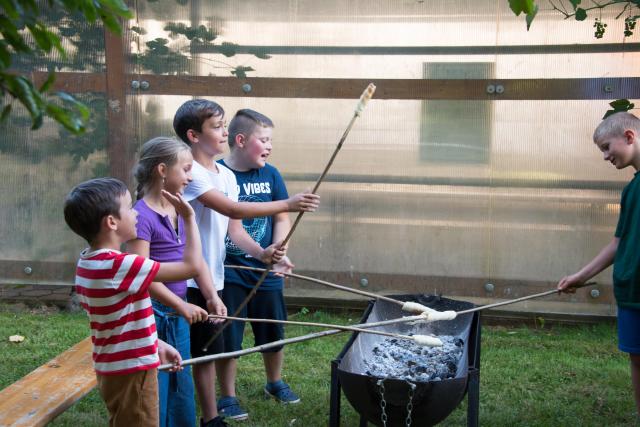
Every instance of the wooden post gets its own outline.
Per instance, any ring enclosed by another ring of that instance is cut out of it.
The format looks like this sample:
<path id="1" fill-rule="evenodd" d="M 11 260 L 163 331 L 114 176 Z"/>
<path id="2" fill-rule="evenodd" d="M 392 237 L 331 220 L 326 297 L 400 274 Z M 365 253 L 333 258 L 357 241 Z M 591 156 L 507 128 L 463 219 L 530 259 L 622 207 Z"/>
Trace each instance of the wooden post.
<path id="1" fill-rule="evenodd" d="M 113 33 L 105 29 L 104 33 L 105 37 L 106 88 L 106 101 L 108 130 L 107 135 L 107 149 L 110 175 L 121 180 L 130 186 L 131 182 L 131 169 L 133 165 L 133 157 L 130 153 L 128 129 L 130 125 L 127 121 L 126 95 L 130 82 L 127 81 L 125 70 L 125 50 L 122 36 Z"/>

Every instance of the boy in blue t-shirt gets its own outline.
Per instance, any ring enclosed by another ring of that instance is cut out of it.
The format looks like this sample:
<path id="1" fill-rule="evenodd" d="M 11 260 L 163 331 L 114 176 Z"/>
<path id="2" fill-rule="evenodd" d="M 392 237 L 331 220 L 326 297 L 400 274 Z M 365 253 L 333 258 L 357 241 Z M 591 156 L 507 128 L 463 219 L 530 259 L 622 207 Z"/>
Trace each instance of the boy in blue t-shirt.
<path id="1" fill-rule="evenodd" d="M 238 185 L 239 201 L 252 202 L 266 202 L 288 199 L 288 194 L 284 181 L 276 168 L 266 163 L 272 149 L 273 122 L 266 116 L 250 109 L 242 109 L 237 112 L 229 126 L 229 156 L 219 162 L 233 171 Z M 244 309 L 238 315 L 242 317 L 286 320 L 287 314 L 283 296 L 283 278 L 270 274 Z M 242 220 L 242 224 L 250 236 L 263 247 L 282 241 L 290 230 L 291 224 L 288 213 L 284 212 L 269 216 Z M 282 403 L 297 403 L 301 400 L 282 379 L 283 349 L 279 347 L 262 352 L 267 380 L 264 393 Z M 261 273 L 235 269 L 225 269 L 225 279 L 222 297 L 230 313 L 234 312 L 258 281 Z M 285 338 L 282 325 L 265 323 L 250 323 L 255 336 L 255 346 Z M 225 359 L 218 370 L 222 396 L 235 396 L 236 359 Z M 227 238 L 225 264 L 266 268 L 260 260 L 247 255 Z M 231 322 L 224 332 L 225 351 L 241 350 L 245 322 Z M 290 272 L 293 265 L 286 257 L 274 267 L 274 271 Z"/>
<path id="2" fill-rule="evenodd" d="M 622 193 L 619 218 L 613 239 L 588 263 L 577 272 L 560 280 L 557 287 L 560 291 L 575 292 L 574 286 L 582 284 L 613 264 L 613 287 L 618 310 L 618 346 L 621 351 L 628 353 L 630 357 L 631 375 L 637 410 L 640 414 L 640 330 L 638 326 L 640 322 L 640 119 L 629 113 L 621 112 L 612 115 L 602 121 L 595 131 L 593 137 L 594 142 L 603 154 L 604 159 L 619 170 L 632 166 L 636 171 L 632 180 L 627 184 Z"/>

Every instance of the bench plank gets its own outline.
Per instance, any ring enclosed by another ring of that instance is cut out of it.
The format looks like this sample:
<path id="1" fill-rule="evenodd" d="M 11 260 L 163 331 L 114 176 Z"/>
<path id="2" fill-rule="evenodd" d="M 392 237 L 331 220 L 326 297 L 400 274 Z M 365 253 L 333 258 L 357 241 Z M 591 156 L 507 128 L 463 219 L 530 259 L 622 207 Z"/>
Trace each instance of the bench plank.
<path id="1" fill-rule="evenodd" d="M 11 385 L 0 391 L 0 426 L 44 426 L 53 419 L 91 391 L 97 382 L 92 359 L 92 344 L 90 336 L 30 373 Z"/>

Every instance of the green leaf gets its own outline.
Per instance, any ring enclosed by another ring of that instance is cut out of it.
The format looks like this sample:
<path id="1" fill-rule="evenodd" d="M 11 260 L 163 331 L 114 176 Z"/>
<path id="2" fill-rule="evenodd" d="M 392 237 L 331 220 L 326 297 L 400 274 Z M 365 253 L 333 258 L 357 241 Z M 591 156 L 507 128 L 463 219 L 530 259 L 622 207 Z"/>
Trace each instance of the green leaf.
<path id="1" fill-rule="evenodd" d="M 241 79 L 247 78 L 246 77 L 246 72 L 252 71 L 256 71 L 251 67 L 243 66 L 238 66 L 231 70 L 231 74 L 232 74 Z"/>
<path id="2" fill-rule="evenodd" d="M 39 91 L 42 93 L 47 92 L 55 81 L 55 74 L 54 72 L 50 72 L 47 78 L 44 83 L 40 86 Z"/>
<path id="3" fill-rule="evenodd" d="M 521 12 L 527 15 L 535 14 L 536 7 L 534 0 L 509 0 L 509 6 L 516 16 L 519 16 Z"/>
<path id="4" fill-rule="evenodd" d="M 0 115 L 0 123 L 4 123 L 8 117 L 11 112 L 12 108 L 12 104 L 8 104 L 2 109 L 2 113 Z"/>
<path id="5" fill-rule="evenodd" d="M 238 47 L 238 45 L 234 43 L 227 42 L 223 42 L 219 47 L 219 50 L 224 56 L 229 57 L 236 55 Z"/>
<path id="6" fill-rule="evenodd" d="M 144 35 L 148 32 L 143 28 L 138 26 L 132 26 L 130 30 L 140 35 Z"/>
<path id="7" fill-rule="evenodd" d="M 575 14 L 575 19 L 578 21 L 583 21 L 587 18 L 587 14 L 586 10 L 581 8 L 577 8 Z"/>
<path id="8" fill-rule="evenodd" d="M 7 43 L 3 40 L 0 40 L 0 65 L 4 68 L 9 68 L 11 64 L 11 55 L 9 52 Z"/>
<path id="9" fill-rule="evenodd" d="M 629 106 L 633 106 L 628 99 L 619 99 L 609 103 L 609 105 L 615 109 L 616 110 L 624 111 L 628 111 L 631 107 Z"/>
<path id="10" fill-rule="evenodd" d="M 266 49 L 262 47 L 258 47 L 250 51 L 250 53 L 251 53 L 258 58 L 263 59 L 268 59 L 272 57 L 268 54 L 267 55 Z"/>
<path id="11" fill-rule="evenodd" d="M 538 11 L 538 7 L 536 4 L 535 7 L 532 13 L 526 15 L 527 32 L 528 31 L 529 31 L 531 25 Z"/>
<path id="12" fill-rule="evenodd" d="M 581 0 L 569 0 L 572 5 L 572 6 L 574 10 L 575 11 L 577 7 L 581 2 Z"/>

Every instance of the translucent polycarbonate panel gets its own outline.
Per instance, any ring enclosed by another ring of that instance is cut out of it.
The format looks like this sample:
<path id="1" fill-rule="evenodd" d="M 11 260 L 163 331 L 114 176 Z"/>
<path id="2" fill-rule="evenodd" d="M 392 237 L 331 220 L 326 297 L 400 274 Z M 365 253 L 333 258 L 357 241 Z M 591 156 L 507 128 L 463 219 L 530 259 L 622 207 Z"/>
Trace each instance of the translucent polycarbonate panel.
<path id="1" fill-rule="evenodd" d="M 485 124 L 490 127 L 487 162 L 471 163 L 463 158 L 456 161 L 453 149 L 447 162 L 426 160 L 420 131 L 429 119 L 422 116 L 422 101 L 393 101 L 373 99 L 355 124 L 320 190 L 322 205 L 317 213 L 305 215 L 292 240 L 290 254 L 298 269 L 316 271 L 351 271 L 371 273 L 462 278 L 486 278 L 553 282 L 588 261 L 613 235 L 621 189 L 632 174 L 631 170 L 618 171 L 602 159 L 601 153 L 591 141 L 591 133 L 607 106 L 600 101 L 494 101 L 490 107 L 493 112 Z M 291 194 L 312 187 L 329 159 L 353 113 L 355 100 L 237 98 L 214 98 L 225 110 L 228 121 L 239 108 L 251 108 L 270 116 L 275 123 L 273 148 L 269 161 L 281 170 Z M 160 133 L 169 132 L 173 113 L 188 97 L 144 96 L 141 102 L 163 106 L 153 120 Z M 478 101 L 462 101 L 464 108 L 474 110 Z M 610 283 L 609 273 L 603 273 L 600 283 Z"/>
<path id="2" fill-rule="evenodd" d="M 182 6 L 148 2 L 138 13 L 136 21 L 132 23 L 134 58 L 141 71 L 163 74 L 187 74 L 229 76 L 243 68 L 248 76 L 265 77 L 366 78 L 423 78 L 423 64 L 443 62 L 484 62 L 493 64 L 495 78 L 548 78 L 633 77 L 640 64 L 638 34 L 624 38 L 624 15 L 616 20 L 622 6 L 605 8 L 599 16 L 608 25 L 604 36 L 598 40 L 594 35 L 593 14 L 586 21 L 565 20 L 560 13 L 553 11 L 550 3 L 540 2 L 540 10 L 528 32 L 523 16 L 516 17 L 509 8 L 507 1 L 433 1 L 423 2 L 371 1 L 345 2 L 333 0 L 328 2 L 312 2 L 304 1 L 190 2 Z"/>
<path id="3" fill-rule="evenodd" d="M 87 244 L 68 229 L 64 222 L 63 211 L 63 202 L 66 195 L 73 186 L 89 178 L 109 175 L 109 166 L 106 151 L 107 130 L 105 112 L 105 97 L 101 94 L 85 93 L 76 96 L 91 109 L 91 119 L 84 135 L 75 136 L 66 131 L 57 123 L 47 118 L 40 129 L 31 131 L 31 121 L 23 109 L 15 108 L 3 129 L 0 139 L 0 206 L 0 234 L 3 238 L 3 244 L 0 248 L 0 260 L 69 261 L 74 261 L 80 250 Z"/>

